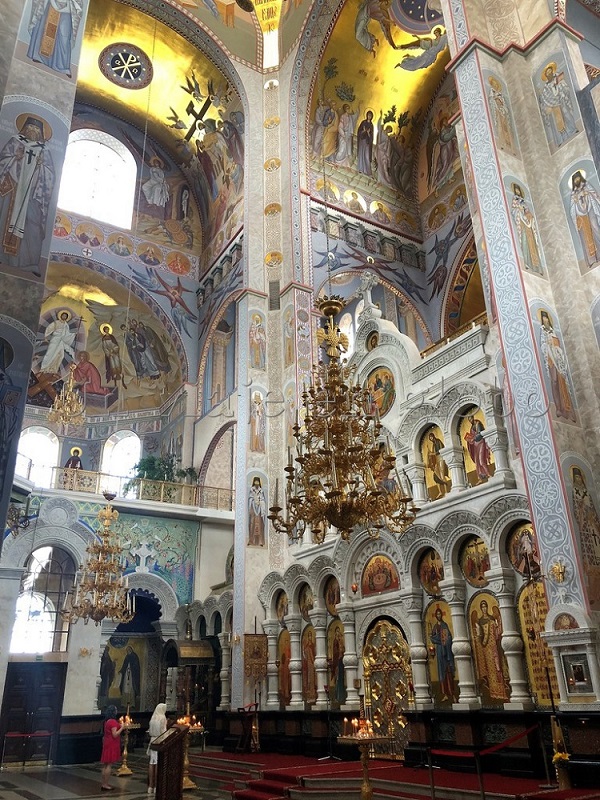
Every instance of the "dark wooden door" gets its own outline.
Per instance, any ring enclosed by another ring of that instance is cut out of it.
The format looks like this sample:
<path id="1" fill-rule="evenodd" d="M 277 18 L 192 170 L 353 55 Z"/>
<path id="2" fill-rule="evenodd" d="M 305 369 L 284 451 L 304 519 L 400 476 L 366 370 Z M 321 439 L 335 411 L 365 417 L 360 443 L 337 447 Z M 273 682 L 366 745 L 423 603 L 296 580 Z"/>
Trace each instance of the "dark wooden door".
<path id="1" fill-rule="evenodd" d="M 63 700 L 67 664 L 53 663 L 35 662 L 37 663 L 9 663 L 7 671 L 1 714 L 0 733 L 2 745 L 2 765 L 45 763 L 50 762 L 57 744 Z"/>

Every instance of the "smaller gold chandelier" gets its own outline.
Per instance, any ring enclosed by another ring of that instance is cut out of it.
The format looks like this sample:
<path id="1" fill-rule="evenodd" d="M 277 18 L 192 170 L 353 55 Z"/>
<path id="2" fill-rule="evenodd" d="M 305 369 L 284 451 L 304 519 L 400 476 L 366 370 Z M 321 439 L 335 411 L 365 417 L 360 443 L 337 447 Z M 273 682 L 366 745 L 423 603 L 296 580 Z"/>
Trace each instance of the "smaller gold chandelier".
<path id="1" fill-rule="evenodd" d="M 84 423 L 84 403 L 79 392 L 75 387 L 75 382 L 74 373 L 76 369 L 75 363 L 69 364 L 69 375 L 60 392 L 55 398 L 48 414 L 48 420 L 65 426 L 70 424 L 77 425 Z"/>
<path id="2" fill-rule="evenodd" d="M 322 543 L 329 529 L 334 527 L 346 541 L 355 527 L 362 527 L 375 539 L 383 528 L 402 534 L 413 521 L 418 510 L 403 487 L 395 465 L 396 459 L 389 444 L 379 440 L 382 428 L 377 410 L 372 414 L 367 390 L 351 381 L 355 370 L 341 360 L 341 354 L 347 350 L 348 339 L 335 324 L 334 318 L 344 307 L 343 299 L 333 296 L 322 298 L 318 307 L 327 320 L 324 327 L 317 330 L 318 343 L 327 353 L 328 363 L 320 362 L 313 370 L 310 384 L 303 392 L 304 423 L 301 428 L 297 417 L 293 430 L 297 441 L 295 466 L 289 449 L 286 469 L 285 517 L 278 501 L 278 481 L 276 482 L 275 503 L 268 516 L 277 532 L 285 532 L 292 541 L 301 539 L 308 526 L 311 530 L 314 543 Z"/>
<path id="3" fill-rule="evenodd" d="M 86 564 L 81 567 L 81 573 L 77 576 L 73 590 L 74 596 L 71 601 L 67 593 L 62 613 L 69 621 L 75 623 L 81 617 L 86 625 L 91 618 L 97 626 L 103 619 L 108 618 L 120 623 L 126 623 L 133 619 L 135 612 L 133 598 L 129 593 L 127 577 L 123 577 L 123 565 L 121 559 L 122 549 L 111 526 L 118 518 L 118 511 L 112 508 L 111 502 L 116 495 L 105 491 L 106 506 L 99 511 L 97 515 L 102 527 L 99 531 L 99 539 L 95 539 L 87 547 L 88 558 Z"/>

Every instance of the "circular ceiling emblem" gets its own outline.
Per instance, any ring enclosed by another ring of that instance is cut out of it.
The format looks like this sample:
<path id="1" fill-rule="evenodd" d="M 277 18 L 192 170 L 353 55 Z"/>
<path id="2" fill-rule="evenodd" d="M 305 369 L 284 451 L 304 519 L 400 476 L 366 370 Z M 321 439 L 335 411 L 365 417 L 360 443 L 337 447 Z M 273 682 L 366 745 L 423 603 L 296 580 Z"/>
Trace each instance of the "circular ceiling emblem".
<path id="1" fill-rule="evenodd" d="M 132 89 L 140 89 L 149 85 L 153 76 L 153 68 L 150 60 L 143 50 L 133 44 L 120 42 L 110 45 L 102 50 L 98 61 L 101 72 L 108 80 L 120 87 Z"/>

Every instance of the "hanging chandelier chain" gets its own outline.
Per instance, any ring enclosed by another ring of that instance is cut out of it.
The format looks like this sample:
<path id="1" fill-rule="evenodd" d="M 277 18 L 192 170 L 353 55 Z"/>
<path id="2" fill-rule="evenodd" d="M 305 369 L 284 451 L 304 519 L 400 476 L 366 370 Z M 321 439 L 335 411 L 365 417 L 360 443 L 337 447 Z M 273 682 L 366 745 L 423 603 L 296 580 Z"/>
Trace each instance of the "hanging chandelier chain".
<path id="1" fill-rule="evenodd" d="M 326 318 L 325 326 L 317 330 L 317 338 L 328 359 L 313 367 L 310 381 L 301 394 L 304 411 L 302 426 L 298 417 L 292 431 L 297 442 L 295 460 L 289 448 L 286 468 L 285 509 L 279 506 L 277 481 L 274 506 L 270 510 L 269 518 L 278 532 L 285 532 L 292 541 L 301 539 L 307 527 L 311 529 L 314 543 L 321 543 L 330 529 L 335 528 L 343 539 L 348 539 L 355 528 L 362 527 L 375 539 L 383 528 L 402 534 L 414 520 L 417 510 L 405 489 L 396 468 L 396 457 L 389 443 L 381 440 L 382 427 L 377 407 L 373 408 L 369 392 L 354 380 L 356 368 L 340 358 L 347 349 L 347 339 L 335 324 L 335 317 L 344 307 L 343 299 L 335 296 L 322 298 L 318 308 Z"/>
<path id="2" fill-rule="evenodd" d="M 115 495 L 107 492 L 104 496 L 108 504 L 98 512 L 97 516 L 101 526 L 96 538 L 86 547 L 88 557 L 75 581 L 71 603 L 67 594 L 63 611 L 64 616 L 73 623 L 82 617 L 86 625 L 91 618 L 97 626 L 104 618 L 110 618 L 119 623 L 128 623 L 135 615 L 134 601 L 129 592 L 128 579 L 124 574 L 124 566 L 122 556 L 122 549 L 112 525 L 118 520 L 119 512 L 110 505 Z"/>

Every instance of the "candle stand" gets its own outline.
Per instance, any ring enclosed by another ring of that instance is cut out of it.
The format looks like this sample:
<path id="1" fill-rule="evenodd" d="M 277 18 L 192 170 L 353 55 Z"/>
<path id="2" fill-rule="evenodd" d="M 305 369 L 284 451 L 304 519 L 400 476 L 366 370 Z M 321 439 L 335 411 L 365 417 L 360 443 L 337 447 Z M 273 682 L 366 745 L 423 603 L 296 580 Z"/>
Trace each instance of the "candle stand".
<path id="1" fill-rule="evenodd" d="M 204 731 L 203 725 L 199 722 L 197 722 L 195 716 L 190 716 L 189 711 L 189 704 L 188 702 L 187 714 L 183 717 L 177 720 L 177 724 L 188 727 L 184 743 L 184 752 L 183 775 L 182 786 L 183 790 L 196 789 L 197 787 L 193 780 L 189 776 L 189 751 L 190 735 Z"/>
<path id="2" fill-rule="evenodd" d="M 124 745 L 122 757 L 122 763 L 117 772 L 116 773 L 117 776 L 128 776 L 132 774 L 132 771 L 129 767 L 127 762 L 128 756 L 128 752 L 129 732 L 132 730 L 136 730 L 141 727 L 139 723 L 134 723 L 129 718 L 129 721 L 123 721 L 124 735 Z"/>
<path id="3" fill-rule="evenodd" d="M 338 737 L 338 743 L 343 744 L 354 744 L 358 746 L 360 753 L 360 757 L 363 773 L 363 779 L 361 787 L 361 800 L 372 800 L 373 796 L 373 791 L 369 774 L 369 755 L 371 748 L 374 744 L 387 742 L 391 741 L 389 736 L 380 736 L 367 732 L 358 731 L 355 735 L 346 735 Z"/>

